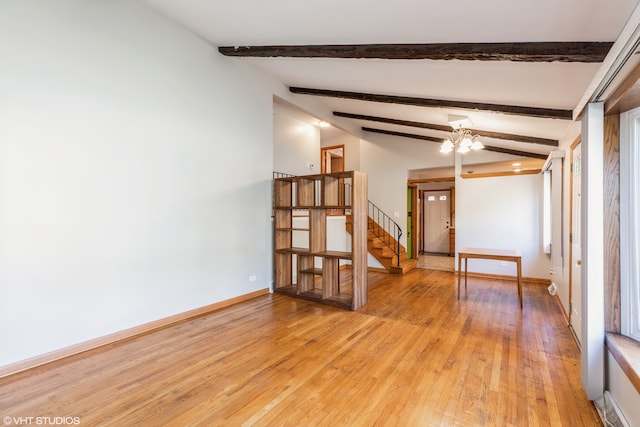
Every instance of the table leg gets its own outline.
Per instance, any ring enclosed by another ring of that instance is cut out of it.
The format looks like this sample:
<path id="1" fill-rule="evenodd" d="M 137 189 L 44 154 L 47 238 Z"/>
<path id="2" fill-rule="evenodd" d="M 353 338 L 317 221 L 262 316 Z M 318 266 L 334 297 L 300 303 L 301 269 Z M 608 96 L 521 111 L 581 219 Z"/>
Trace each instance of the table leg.
<path id="1" fill-rule="evenodd" d="M 461 268 L 462 258 L 459 254 L 458 259 L 458 299 L 460 299 L 460 288 L 461 272 Z"/>
<path id="2" fill-rule="evenodd" d="M 465 293 L 467 290 L 467 275 L 468 263 L 468 259 L 469 258 L 465 257 L 464 262 L 464 273 L 465 289 Z"/>
<path id="3" fill-rule="evenodd" d="M 521 261 L 519 258 L 517 261 L 517 271 L 518 291 L 520 307 L 522 310 L 523 305 L 522 298 L 522 290 L 521 269 Z"/>

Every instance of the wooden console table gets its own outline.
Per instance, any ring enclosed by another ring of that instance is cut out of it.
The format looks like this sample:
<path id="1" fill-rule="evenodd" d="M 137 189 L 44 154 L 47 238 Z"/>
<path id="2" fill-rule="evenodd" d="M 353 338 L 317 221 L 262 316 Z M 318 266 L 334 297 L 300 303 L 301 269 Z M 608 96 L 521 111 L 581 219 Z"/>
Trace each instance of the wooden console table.
<path id="1" fill-rule="evenodd" d="M 488 259 L 502 261 L 515 262 L 517 266 L 517 283 L 520 308 L 522 308 L 522 290 L 521 267 L 521 256 L 518 250 L 502 250 L 478 248 L 463 248 L 458 254 L 458 300 L 460 297 L 460 285 L 462 260 L 464 259 L 465 292 L 467 288 L 467 269 L 468 259 L 472 258 L 479 259 Z"/>

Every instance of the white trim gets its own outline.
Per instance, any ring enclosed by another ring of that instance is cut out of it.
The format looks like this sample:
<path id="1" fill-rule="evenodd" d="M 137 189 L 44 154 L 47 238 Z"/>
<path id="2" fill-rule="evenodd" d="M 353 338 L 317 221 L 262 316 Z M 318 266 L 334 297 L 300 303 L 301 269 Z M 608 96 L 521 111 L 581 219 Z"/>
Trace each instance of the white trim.
<path id="1" fill-rule="evenodd" d="M 621 333 L 640 341 L 640 319 L 638 311 L 640 307 L 640 273 L 637 261 L 640 250 L 638 227 L 640 220 L 640 214 L 637 209 L 640 202 L 638 185 L 640 169 L 640 107 L 621 114 L 620 127 L 621 131 L 620 152 L 620 222 L 621 294 Z"/>
<path id="2" fill-rule="evenodd" d="M 629 154 L 629 142 L 631 139 L 631 129 L 629 123 L 633 120 L 629 117 L 631 112 L 629 111 L 620 114 L 620 241 L 621 281 L 621 333 L 628 336 L 630 332 L 629 315 L 631 308 L 630 299 L 630 290 L 628 284 L 628 270 L 626 267 L 629 261 L 629 255 L 628 250 L 629 240 L 625 235 L 629 221 L 629 187 L 628 183 L 630 162 L 628 158 Z"/>
<path id="3" fill-rule="evenodd" d="M 604 394 L 605 340 L 604 317 L 604 213 L 603 175 L 604 153 L 604 103 L 590 103 L 585 110 L 582 120 L 582 170 L 581 177 L 582 199 L 581 207 L 582 267 L 582 309 L 581 376 L 583 386 L 589 399 L 595 400 Z"/>
<path id="4" fill-rule="evenodd" d="M 543 246 L 543 252 L 551 256 L 552 264 L 552 270 L 559 271 L 562 269 L 564 254 L 564 247 L 562 234 L 563 228 L 563 162 L 565 155 L 564 150 L 555 150 L 550 153 L 542 169 L 544 183 L 543 194 L 543 238 L 542 242 Z"/>
<path id="5" fill-rule="evenodd" d="M 552 170 L 543 170 L 543 226 L 542 233 L 543 253 L 551 255 L 552 233 L 552 211 L 553 207 L 551 203 L 552 193 L 551 185 L 552 179 L 551 180 Z"/>
<path id="6" fill-rule="evenodd" d="M 634 54 L 640 43 L 640 4 L 639 4 L 625 25 L 587 89 L 573 111 L 573 116 L 574 120 L 578 119 L 583 113 L 589 103 L 602 101 L 607 99 L 611 92 L 616 89 L 639 60 Z"/>
<path id="7" fill-rule="evenodd" d="M 551 168 L 553 165 L 553 160 L 558 159 L 562 159 L 566 156 L 564 150 L 555 150 L 550 152 L 541 171 L 544 172 Z"/>

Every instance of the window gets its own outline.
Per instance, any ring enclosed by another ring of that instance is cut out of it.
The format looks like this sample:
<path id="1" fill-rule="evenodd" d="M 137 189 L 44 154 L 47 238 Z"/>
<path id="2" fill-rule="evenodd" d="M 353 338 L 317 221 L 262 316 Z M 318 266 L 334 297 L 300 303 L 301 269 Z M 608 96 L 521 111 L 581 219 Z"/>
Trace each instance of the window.
<path id="1" fill-rule="evenodd" d="M 551 193 L 552 187 L 551 174 L 551 170 L 545 170 L 543 174 L 543 246 L 543 251 L 547 254 L 551 254 L 552 230 L 552 208 Z"/>
<path id="2" fill-rule="evenodd" d="M 620 222 L 621 276 L 622 334 L 640 341 L 640 265 L 638 261 L 640 257 L 640 120 L 640 108 L 621 114 L 620 174 Z"/>

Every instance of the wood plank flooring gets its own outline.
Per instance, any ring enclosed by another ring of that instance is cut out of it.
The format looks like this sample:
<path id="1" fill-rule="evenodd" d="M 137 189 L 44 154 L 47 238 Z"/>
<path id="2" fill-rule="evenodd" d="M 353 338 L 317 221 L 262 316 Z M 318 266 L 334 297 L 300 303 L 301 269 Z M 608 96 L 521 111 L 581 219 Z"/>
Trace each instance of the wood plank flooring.
<path id="1" fill-rule="evenodd" d="M 434 425 L 457 426 L 601 426 L 596 411 L 580 386 L 579 353 L 560 312 L 543 285 L 524 285 L 524 310 L 519 309 L 515 282 L 470 278 L 467 294 L 456 300 L 454 273 L 417 269 L 403 276 L 370 272 L 369 303 L 355 313 L 283 295 L 266 295 L 165 329 L 8 378 L 0 380 L 0 417 L 79 417 L 81 426 L 113 425 L 118 426 L 271 426 L 275 425 L 308 426 Z"/>

